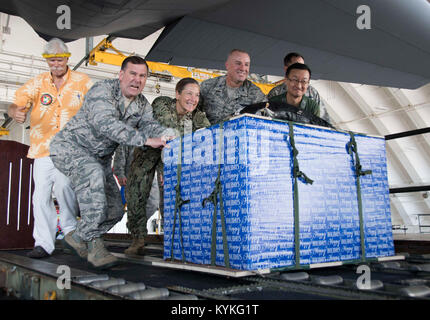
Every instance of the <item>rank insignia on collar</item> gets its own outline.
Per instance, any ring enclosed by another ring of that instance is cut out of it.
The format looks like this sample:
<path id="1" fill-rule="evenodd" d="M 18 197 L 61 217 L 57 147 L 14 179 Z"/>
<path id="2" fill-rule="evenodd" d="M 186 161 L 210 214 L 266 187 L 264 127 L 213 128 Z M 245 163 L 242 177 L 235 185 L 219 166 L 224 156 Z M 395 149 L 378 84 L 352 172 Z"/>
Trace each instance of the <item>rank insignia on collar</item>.
<path id="1" fill-rule="evenodd" d="M 46 93 L 42 95 L 40 101 L 42 105 L 49 105 L 53 102 L 53 98 L 50 94 Z"/>

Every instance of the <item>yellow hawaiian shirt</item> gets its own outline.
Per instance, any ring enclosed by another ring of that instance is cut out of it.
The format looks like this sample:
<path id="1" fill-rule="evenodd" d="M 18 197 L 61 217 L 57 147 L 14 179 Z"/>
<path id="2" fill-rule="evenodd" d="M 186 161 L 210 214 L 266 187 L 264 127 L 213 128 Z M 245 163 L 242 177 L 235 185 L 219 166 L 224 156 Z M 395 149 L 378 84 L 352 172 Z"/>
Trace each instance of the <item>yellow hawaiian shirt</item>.
<path id="1" fill-rule="evenodd" d="M 59 90 L 57 90 L 50 72 L 43 73 L 30 80 L 16 91 L 14 104 L 21 106 L 25 106 L 28 102 L 32 103 L 30 119 L 30 146 L 27 157 L 32 158 L 40 158 L 49 156 L 49 144 L 56 133 L 61 130 L 68 121 L 75 115 L 82 105 L 86 93 L 92 85 L 90 78 L 85 74 L 68 69 L 67 73 L 63 76 L 64 80 L 63 84 Z"/>

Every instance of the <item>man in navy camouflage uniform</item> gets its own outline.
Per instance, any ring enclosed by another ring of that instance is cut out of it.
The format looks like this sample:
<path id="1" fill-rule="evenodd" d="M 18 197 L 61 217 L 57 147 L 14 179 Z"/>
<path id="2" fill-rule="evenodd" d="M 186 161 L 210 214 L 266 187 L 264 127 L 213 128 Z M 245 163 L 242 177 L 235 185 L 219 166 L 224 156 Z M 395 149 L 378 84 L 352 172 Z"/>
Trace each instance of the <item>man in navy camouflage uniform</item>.
<path id="1" fill-rule="evenodd" d="M 120 145 L 116 150 L 114 155 L 113 168 L 113 174 L 117 177 L 119 185 L 121 186 L 121 193 L 125 192 L 125 188 L 127 184 L 127 178 L 133 157 L 135 146 Z M 149 217 L 156 212 L 159 208 L 159 191 L 157 177 L 155 176 L 153 180 L 149 197 L 147 202 L 146 209 Z M 124 200 L 127 202 L 127 199 Z"/>
<path id="2" fill-rule="evenodd" d="M 128 218 L 127 226 L 133 238 L 133 242 L 129 248 L 124 251 L 128 255 L 144 254 L 144 237 L 147 233 L 146 224 L 147 220 L 146 209 L 146 203 L 148 198 L 155 172 L 157 172 L 158 176 L 160 195 L 160 212 L 163 217 L 164 202 L 163 199 L 164 190 L 163 183 L 163 165 L 161 157 L 161 150 L 149 147 L 135 148 L 134 155 L 127 179 L 126 191 Z M 184 78 L 179 81 L 176 86 L 176 99 L 164 96 L 156 98 L 152 103 L 154 118 L 163 126 L 177 129 L 181 135 L 201 128 L 211 126 L 204 112 L 196 109 L 199 99 L 200 90 L 198 82 L 191 78 Z"/>
<path id="3" fill-rule="evenodd" d="M 172 130 L 162 127 L 153 119 L 151 106 L 147 100 L 141 93 L 145 85 L 148 74 L 148 66 L 145 60 L 135 55 L 124 59 L 118 79 L 105 80 L 97 83 L 87 93 L 81 109 L 54 138 L 50 146 L 50 155 L 55 166 L 70 179 L 80 207 L 81 217 L 75 231 L 70 233 L 64 238 L 65 244 L 81 257 L 87 259 L 95 268 L 107 268 L 117 264 L 117 258 L 108 252 L 104 246 L 102 236 L 117 223 L 122 219 L 123 211 L 120 192 L 113 177 L 111 165 L 113 153 L 119 144 L 138 146 L 148 145 L 155 148 L 163 147 L 168 139 L 175 134 Z"/>

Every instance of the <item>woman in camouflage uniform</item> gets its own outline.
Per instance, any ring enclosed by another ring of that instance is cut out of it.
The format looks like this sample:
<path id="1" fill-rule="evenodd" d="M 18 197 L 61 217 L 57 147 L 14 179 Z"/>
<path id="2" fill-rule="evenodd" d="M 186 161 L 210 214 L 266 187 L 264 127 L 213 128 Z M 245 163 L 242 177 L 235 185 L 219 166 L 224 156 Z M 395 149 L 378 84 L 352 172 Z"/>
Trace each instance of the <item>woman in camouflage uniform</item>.
<path id="1" fill-rule="evenodd" d="M 160 212 L 162 216 L 164 204 L 163 197 L 164 193 L 163 182 L 163 164 L 161 158 L 161 150 L 149 147 L 142 148 L 135 148 L 133 158 L 127 178 L 126 194 L 128 217 L 127 226 L 132 236 L 133 241 L 130 247 L 124 251 L 127 255 L 143 254 L 144 244 L 144 237 L 147 233 L 146 225 L 147 221 L 146 206 L 155 172 L 157 171 L 160 195 Z M 152 103 L 154 119 L 164 126 L 169 128 L 173 128 L 179 131 L 182 136 L 184 133 L 184 128 L 190 128 L 194 131 L 200 128 L 211 126 L 204 112 L 196 109 L 199 101 L 200 91 L 200 87 L 197 81 L 191 78 L 184 78 L 178 82 L 175 89 L 176 93 L 176 100 L 166 96 L 157 97 Z"/>

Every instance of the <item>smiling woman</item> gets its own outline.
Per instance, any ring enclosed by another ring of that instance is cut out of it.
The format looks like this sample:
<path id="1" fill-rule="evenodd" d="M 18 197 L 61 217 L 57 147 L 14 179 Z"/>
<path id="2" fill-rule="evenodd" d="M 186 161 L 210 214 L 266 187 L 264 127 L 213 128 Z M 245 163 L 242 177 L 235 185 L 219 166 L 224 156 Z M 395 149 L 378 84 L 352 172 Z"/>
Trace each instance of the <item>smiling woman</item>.
<path id="1" fill-rule="evenodd" d="M 197 105 L 199 101 L 200 93 L 200 87 L 197 81 L 191 78 L 184 78 L 177 83 L 175 91 L 176 91 L 176 110 L 178 115 L 182 116 L 189 112 L 193 112 Z"/>

